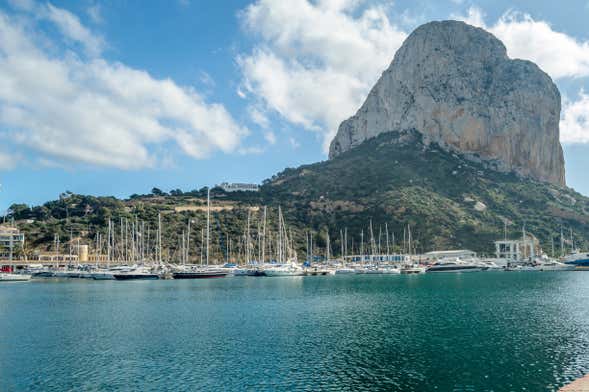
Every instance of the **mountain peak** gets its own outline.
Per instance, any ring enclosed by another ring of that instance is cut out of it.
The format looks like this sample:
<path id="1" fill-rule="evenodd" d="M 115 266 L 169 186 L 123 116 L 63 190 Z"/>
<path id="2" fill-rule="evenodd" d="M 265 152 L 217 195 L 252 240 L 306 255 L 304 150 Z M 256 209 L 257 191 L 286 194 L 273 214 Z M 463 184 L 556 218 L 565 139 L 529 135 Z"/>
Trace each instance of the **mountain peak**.
<path id="1" fill-rule="evenodd" d="M 548 75 L 532 62 L 509 58 L 502 42 L 485 30 L 457 21 L 441 21 L 424 24 L 412 32 L 395 55 L 391 65 L 382 75 L 357 113 L 341 124 L 330 148 L 330 159 L 381 133 L 414 129 L 423 134 L 425 143 L 434 142 L 446 149 L 490 161 L 501 171 L 512 171 L 520 175 L 561 186 L 565 185 L 563 152 L 559 140 L 560 96 L 559 91 Z"/>

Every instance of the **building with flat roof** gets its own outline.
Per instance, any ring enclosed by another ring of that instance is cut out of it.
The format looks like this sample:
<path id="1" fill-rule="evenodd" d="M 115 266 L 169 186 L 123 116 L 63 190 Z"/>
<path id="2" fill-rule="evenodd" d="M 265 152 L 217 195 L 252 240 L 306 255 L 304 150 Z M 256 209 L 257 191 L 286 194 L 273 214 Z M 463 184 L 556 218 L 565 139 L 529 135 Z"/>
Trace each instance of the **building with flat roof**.
<path id="1" fill-rule="evenodd" d="M 15 249 L 19 248 L 21 249 L 24 247 L 25 235 L 18 230 L 18 228 L 4 225 L 0 225 L 0 258 L 5 259 L 9 259 L 13 257 Z"/>
<path id="2" fill-rule="evenodd" d="M 255 192 L 259 191 L 259 186 L 258 184 L 248 183 L 231 183 L 223 182 L 223 183 L 216 185 L 221 188 L 226 192 L 246 191 L 251 192 Z"/>

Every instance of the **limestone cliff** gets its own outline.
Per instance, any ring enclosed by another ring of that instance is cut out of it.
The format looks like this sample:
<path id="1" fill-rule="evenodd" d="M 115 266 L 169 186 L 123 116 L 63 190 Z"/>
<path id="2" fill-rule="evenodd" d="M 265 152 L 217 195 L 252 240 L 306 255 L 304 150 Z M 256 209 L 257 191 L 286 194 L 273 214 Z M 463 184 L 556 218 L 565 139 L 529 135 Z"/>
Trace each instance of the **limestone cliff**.
<path id="1" fill-rule="evenodd" d="M 444 21 L 425 24 L 415 30 L 396 53 L 391 64 L 373 88 L 362 106 L 355 115 L 342 123 L 330 147 L 330 159 L 366 140 L 388 131 L 416 130 L 422 133 L 426 142 L 436 142 L 446 149 L 459 151 L 474 158 L 480 158 L 502 171 L 514 171 L 523 176 L 559 185 L 565 185 L 563 153 L 559 140 L 560 94 L 550 77 L 532 62 L 508 58 L 504 44 L 485 30 L 457 21 Z"/>

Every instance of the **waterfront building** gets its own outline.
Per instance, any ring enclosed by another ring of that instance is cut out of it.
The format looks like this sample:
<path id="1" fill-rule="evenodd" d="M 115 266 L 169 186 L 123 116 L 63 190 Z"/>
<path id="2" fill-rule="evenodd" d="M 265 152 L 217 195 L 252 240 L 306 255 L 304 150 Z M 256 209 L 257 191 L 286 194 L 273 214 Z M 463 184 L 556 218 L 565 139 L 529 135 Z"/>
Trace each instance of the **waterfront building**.
<path id="1" fill-rule="evenodd" d="M 24 247 L 25 237 L 24 233 L 21 232 L 15 227 L 4 225 L 0 225 L 0 259 L 8 259 L 13 258 L 15 249 L 19 248 L 21 249 Z"/>
<path id="2" fill-rule="evenodd" d="M 221 188 L 226 192 L 233 192 L 240 191 L 255 192 L 259 191 L 259 185 L 251 183 L 231 183 L 223 182 L 223 183 L 216 185 Z"/>
<path id="3" fill-rule="evenodd" d="M 496 254 L 496 258 L 516 262 L 533 261 L 535 257 L 541 253 L 539 246 L 539 242 L 534 236 L 526 236 L 525 238 L 514 240 L 503 240 L 495 241 Z"/>

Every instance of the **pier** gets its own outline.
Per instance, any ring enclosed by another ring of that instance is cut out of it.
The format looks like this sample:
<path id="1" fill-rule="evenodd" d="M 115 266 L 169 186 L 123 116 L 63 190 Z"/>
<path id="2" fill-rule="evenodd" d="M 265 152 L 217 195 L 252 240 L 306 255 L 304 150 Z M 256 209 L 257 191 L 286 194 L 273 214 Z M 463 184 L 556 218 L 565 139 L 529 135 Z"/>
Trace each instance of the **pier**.
<path id="1" fill-rule="evenodd" d="M 569 384 L 560 389 L 559 392 L 589 392 L 589 375 L 585 375 L 584 377 L 580 378 Z"/>

